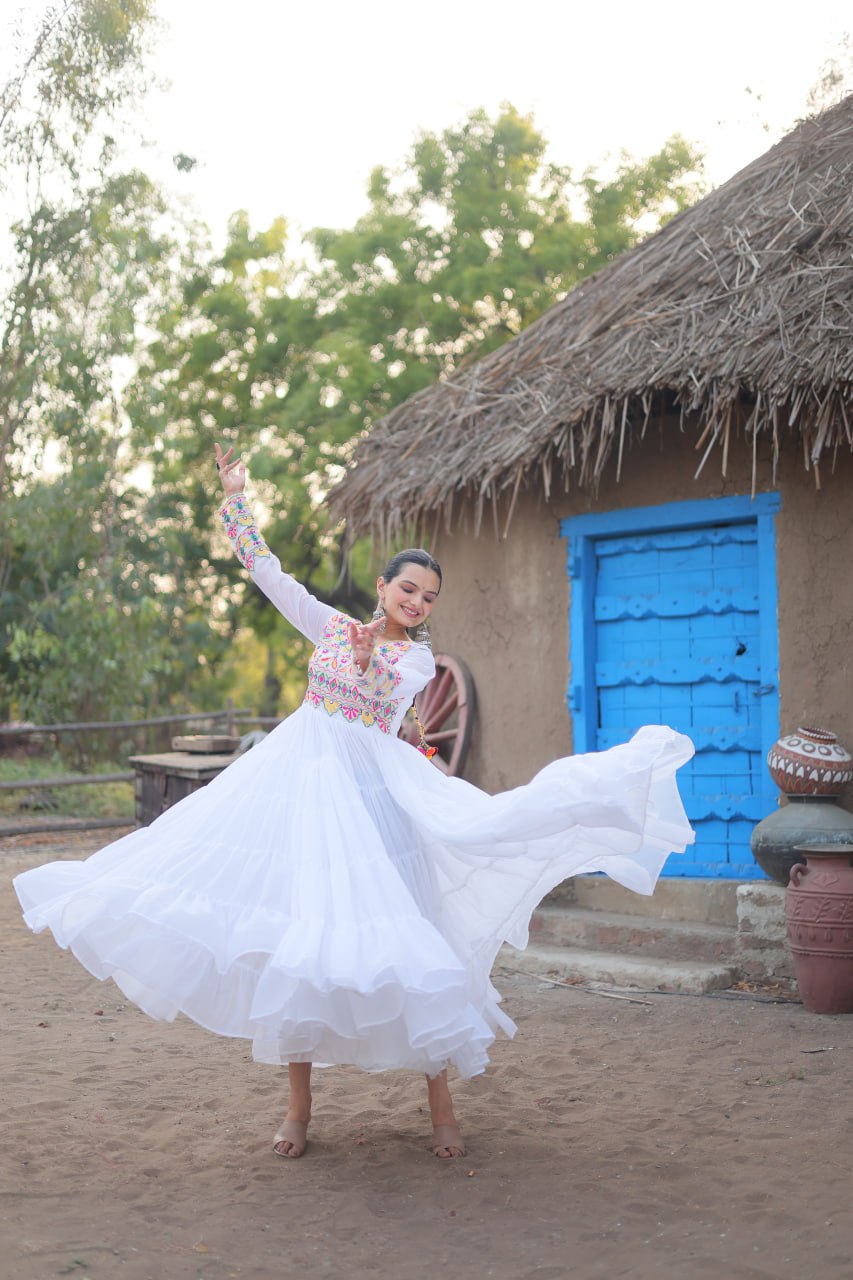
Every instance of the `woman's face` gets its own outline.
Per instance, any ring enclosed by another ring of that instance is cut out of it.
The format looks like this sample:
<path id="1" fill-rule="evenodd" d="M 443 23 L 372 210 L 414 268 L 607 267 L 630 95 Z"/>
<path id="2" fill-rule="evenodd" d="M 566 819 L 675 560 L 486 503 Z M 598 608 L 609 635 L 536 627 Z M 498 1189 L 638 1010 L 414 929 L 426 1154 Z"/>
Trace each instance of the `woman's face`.
<path id="1" fill-rule="evenodd" d="M 415 628 L 424 623 L 431 613 L 440 590 L 440 581 L 437 574 L 428 568 L 410 562 L 404 564 L 397 576 L 387 582 L 381 576 L 376 583 L 380 601 L 384 605 L 386 617 L 386 632 Z"/>

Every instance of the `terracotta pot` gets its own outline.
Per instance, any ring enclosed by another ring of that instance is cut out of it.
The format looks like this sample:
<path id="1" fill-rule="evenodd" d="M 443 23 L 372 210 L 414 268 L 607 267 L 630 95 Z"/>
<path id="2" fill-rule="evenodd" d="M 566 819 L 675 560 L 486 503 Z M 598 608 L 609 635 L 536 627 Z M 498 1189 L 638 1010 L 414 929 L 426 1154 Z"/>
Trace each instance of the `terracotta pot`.
<path id="1" fill-rule="evenodd" d="M 839 743 L 835 734 L 828 730 L 812 727 L 798 727 L 794 733 L 783 736 L 770 749 L 767 760 L 770 773 L 780 790 L 788 795 L 836 796 L 853 777 L 853 756 Z"/>
<path id="2" fill-rule="evenodd" d="M 812 1012 L 827 1014 L 853 1013 L 853 883 L 852 844 L 843 853 L 838 845 L 799 846 L 807 861 L 793 866 L 786 896 L 787 928 L 799 990 L 804 1006 Z"/>

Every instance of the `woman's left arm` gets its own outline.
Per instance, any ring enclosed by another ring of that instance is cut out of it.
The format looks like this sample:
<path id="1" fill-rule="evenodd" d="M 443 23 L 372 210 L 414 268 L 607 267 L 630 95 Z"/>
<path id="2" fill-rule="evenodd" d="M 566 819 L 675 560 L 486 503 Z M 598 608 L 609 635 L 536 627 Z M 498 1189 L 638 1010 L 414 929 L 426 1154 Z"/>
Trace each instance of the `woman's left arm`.
<path id="1" fill-rule="evenodd" d="M 315 644 L 335 610 L 319 601 L 299 582 L 283 570 L 279 560 L 271 551 L 257 526 L 244 494 L 246 474 L 241 459 L 232 460 L 232 449 L 224 455 L 217 443 L 216 457 L 226 499 L 220 510 L 220 515 L 235 554 L 256 584 L 289 622 Z"/>

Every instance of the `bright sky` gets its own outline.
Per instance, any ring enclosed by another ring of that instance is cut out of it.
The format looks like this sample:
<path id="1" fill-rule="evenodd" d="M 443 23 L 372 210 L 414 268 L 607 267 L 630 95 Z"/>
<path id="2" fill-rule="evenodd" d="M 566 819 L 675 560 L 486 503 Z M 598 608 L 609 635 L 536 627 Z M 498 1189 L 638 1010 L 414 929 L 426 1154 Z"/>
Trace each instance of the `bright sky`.
<path id="1" fill-rule="evenodd" d="M 154 66 L 169 87 L 151 95 L 142 123 L 153 145 L 144 163 L 190 197 L 220 242 L 227 217 L 235 208 L 247 208 L 256 227 L 282 213 L 296 227 L 349 224 L 364 210 L 366 178 L 374 164 L 398 165 L 419 129 L 437 130 L 458 122 L 477 105 L 494 111 L 504 99 L 532 113 L 551 145 L 551 158 L 576 169 L 602 164 L 623 149 L 643 157 L 677 131 L 705 148 L 710 179 L 717 185 L 779 138 L 796 120 L 822 65 L 853 27 L 850 1 L 814 0 L 796 12 L 774 0 L 718 0 L 707 6 L 656 0 L 578 4 L 563 0 L 440 0 L 412 5 L 399 0 L 228 0 L 159 0 L 164 25 Z M 168 161 L 176 151 L 194 155 L 201 164 L 191 175 L 175 175 Z M 0 0 L 3 27 L 21 7 L 21 0 Z M 31 12 L 44 0 L 29 0 Z"/>

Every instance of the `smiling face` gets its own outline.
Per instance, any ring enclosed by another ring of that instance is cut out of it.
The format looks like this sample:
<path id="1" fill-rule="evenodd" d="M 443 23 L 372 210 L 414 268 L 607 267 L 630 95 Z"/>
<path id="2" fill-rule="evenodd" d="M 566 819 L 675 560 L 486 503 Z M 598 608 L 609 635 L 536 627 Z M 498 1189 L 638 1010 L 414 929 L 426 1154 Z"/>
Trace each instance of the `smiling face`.
<path id="1" fill-rule="evenodd" d="M 407 629 L 416 628 L 423 624 L 431 613 L 440 589 L 440 579 L 433 570 L 407 561 L 401 567 L 397 575 L 388 581 L 380 577 L 377 582 L 377 592 L 386 614 L 385 637 L 392 640 L 405 638 Z"/>

